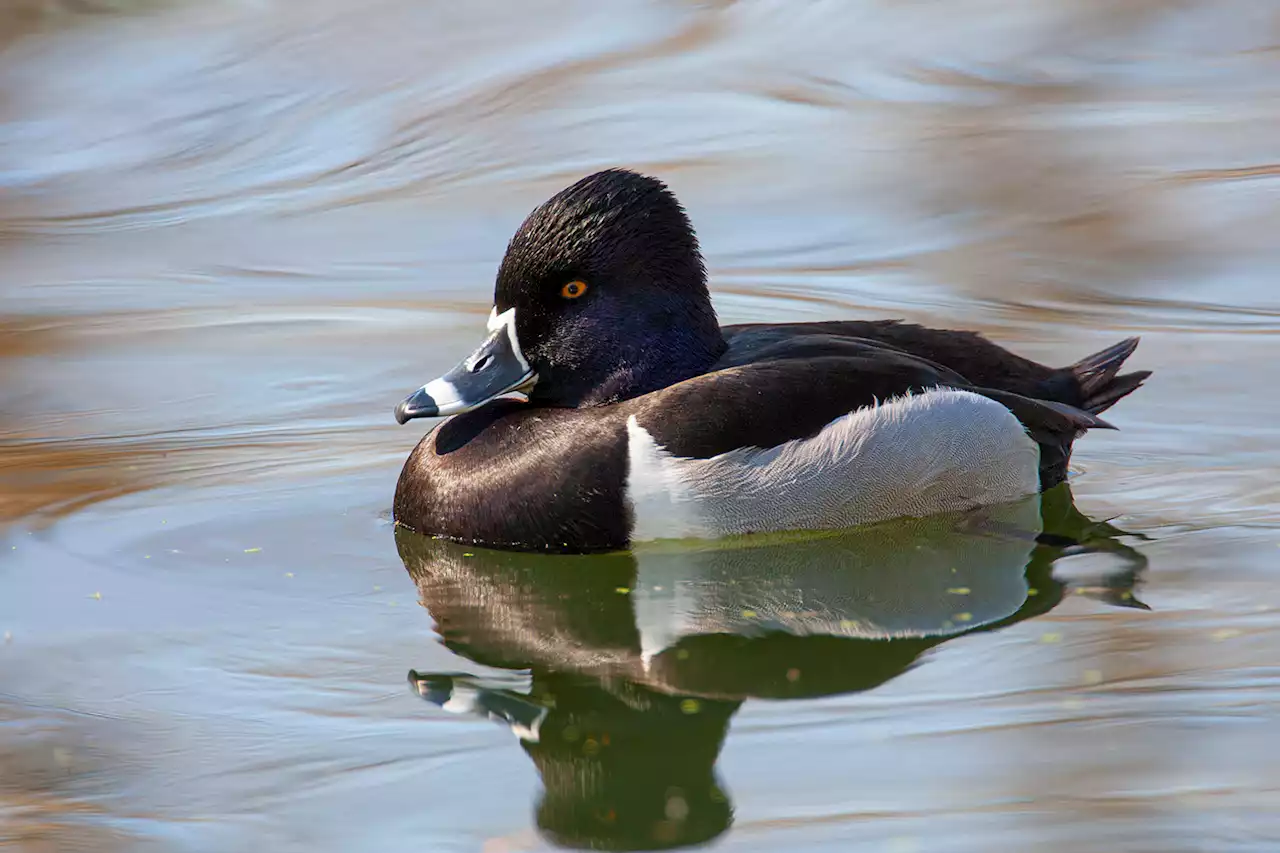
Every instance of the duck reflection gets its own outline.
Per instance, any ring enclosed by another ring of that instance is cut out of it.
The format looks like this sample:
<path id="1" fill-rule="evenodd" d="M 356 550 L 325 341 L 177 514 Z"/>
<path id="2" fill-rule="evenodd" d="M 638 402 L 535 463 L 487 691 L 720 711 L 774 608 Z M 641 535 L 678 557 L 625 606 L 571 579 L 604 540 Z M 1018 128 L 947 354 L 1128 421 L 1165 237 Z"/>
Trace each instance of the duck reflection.
<path id="1" fill-rule="evenodd" d="M 906 671 L 926 650 L 956 636 L 998 628 L 1047 612 L 1061 601 L 1069 586 L 1053 577 L 1053 562 L 1067 554 L 1102 551 L 1116 555 L 1107 574 L 1075 589 L 1118 606 L 1144 607 L 1132 594 L 1145 559 L 1118 539 L 1122 531 L 1082 516 L 1065 486 L 1015 504 L 838 532 L 652 546 L 628 552 L 568 557 L 485 551 L 397 530 L 398 549 L 447 648 L 481 665 L 530 672 L 528 685 L 445 673 L 410 672 L 410 682 L 422 697 L 448 711 L 484 716 L 510 726 L 541 775 L 545 790 L 537 811 L 538 828 L 557 845 L 586 849 L 661 849 L 707 842 L 729 827 L 733 808 L 713 769 L 732 715 L 745 699 L 816 697 L 871 689 Z"/>

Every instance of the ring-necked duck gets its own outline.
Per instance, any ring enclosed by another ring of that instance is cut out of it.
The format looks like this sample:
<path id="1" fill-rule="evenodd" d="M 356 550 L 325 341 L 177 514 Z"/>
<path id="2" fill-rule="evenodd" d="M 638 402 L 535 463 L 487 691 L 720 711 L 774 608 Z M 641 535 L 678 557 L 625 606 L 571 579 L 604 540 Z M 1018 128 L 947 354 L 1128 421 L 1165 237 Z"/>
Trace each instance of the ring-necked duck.
<path id="1" fill-rule="evenodd" d="M 1013 354 L 972 332 L 933 330 L 892 320 L 720 326 L 713 310 L 697 240 L 683 208 L 661 181 L 624 170 L 606 170 L 578 181 L 533 211 L 513 236 L 498 272 L 488 336 L 479 349 L 442 377 L 423 386 L 396 407 L 396 420 L 453 415 L 420 441 L 403 468 L 393 504 L 397 523 L 422 533 L 499 548 L 577 552 L 618 549 L 649 539 L 713 537 L 754 532 L 840 527 L 1008 501 L 1064 481 L 1073 441 L 1089 428 L 1112 428 L 1096 416 L 1142 384 L 1150 372 L 1117 373 L 1139 340 L 1128 339 L 1065 368 L 1049 368 Z"/>

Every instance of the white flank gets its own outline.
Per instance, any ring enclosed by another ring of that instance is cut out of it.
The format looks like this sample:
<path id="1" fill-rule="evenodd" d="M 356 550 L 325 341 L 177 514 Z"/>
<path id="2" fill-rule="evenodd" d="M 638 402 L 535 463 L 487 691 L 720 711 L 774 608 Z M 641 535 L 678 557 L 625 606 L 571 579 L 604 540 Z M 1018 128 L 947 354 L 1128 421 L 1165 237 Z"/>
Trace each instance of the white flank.
<path id="1" fill-rule="evenodd" d="M 682 478 L 682 463 L 687 461 L 668 454 L 638 422 L 634 415 L 628 418 L 628 473 L 625 493 L 633 514 L 632 542 L 666 538 L 711 538 L 717 535 L 716 531 L 707 525 L 698 506 L 700 496 Z"/>
<path id="2" fill-rule="evenodd" d="M 706 460 L 675 457 L 659 446 L 633 415 L 628 421 L 629 459 L 627 494 L 634 514 L 633 541 L 675 538 L 706 538 L 765 531 L 840 528 L 900 517 L 921 516 L 1013 500 L 1039 491 L 1039 447 L 1007 408 L 981 395 L 953 389 L 936 389 L 858 410 L 834 420 L 813 437 L 788 442 L 773 448 L 740 448 Z"/>

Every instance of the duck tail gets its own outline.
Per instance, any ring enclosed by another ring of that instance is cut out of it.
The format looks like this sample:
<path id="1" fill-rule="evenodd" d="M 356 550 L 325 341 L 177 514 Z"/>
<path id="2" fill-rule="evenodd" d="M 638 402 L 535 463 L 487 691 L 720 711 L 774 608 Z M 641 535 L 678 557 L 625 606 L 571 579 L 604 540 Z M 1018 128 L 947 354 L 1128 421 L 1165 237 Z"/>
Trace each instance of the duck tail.
<path id="1" fill-rule="evenodd" d="M 1081 403 L 1079 407 L 1095 415 L 1101 413 L 1138 388 L 1151 375 L 1151 371 L 1139 371 L 1117 375 L 1124 362 L 1136 349 L 1140 340 L 1137 336 L 1128 338 L 1112 346 L 1084 358 L 1066 369 L 1078 383 Z"/>

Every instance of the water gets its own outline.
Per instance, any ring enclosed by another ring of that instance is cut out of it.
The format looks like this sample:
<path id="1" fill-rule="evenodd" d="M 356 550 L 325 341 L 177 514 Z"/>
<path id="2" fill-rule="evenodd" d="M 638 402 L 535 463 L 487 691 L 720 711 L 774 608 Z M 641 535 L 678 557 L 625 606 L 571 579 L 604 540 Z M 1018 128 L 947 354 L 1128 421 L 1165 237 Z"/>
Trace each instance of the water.
<path id="1" fill-rule="evenodd" d="M 1279 378 L 1280 20 L 1271 2 L 895 3 L 486 3 L 23 0 L 0 13 L 0 845 L 25 850 L 535 850 L 567 845 L 654 847 L 714 838 L 721 849 L 1272 851 L 1280 839 L 1280 590 L 1280 401 L 1268 390 Z M 478 338 L 505 240 L 532 206 L 586 171 L 619 163 L 661 175 L 679 193 L 699 229 L 723 322 L 891 316 L 980 331 L 1030 357 L 1062 365 L 1135 332 L 1144 339 L 1131 364 L 1156 376 L 1108 415 L 1121 429 L 1079 443 L 1070 491 L 1033 508 L 820 538 L 572 561 L 466 552 L 396 534 L 387 519 L 396 474 L 422 430 L 393 424 L 391 406 L 466 353 Z M 1041 526 L 1087 539 L 1066 553 L 1028 539 Z"/>

